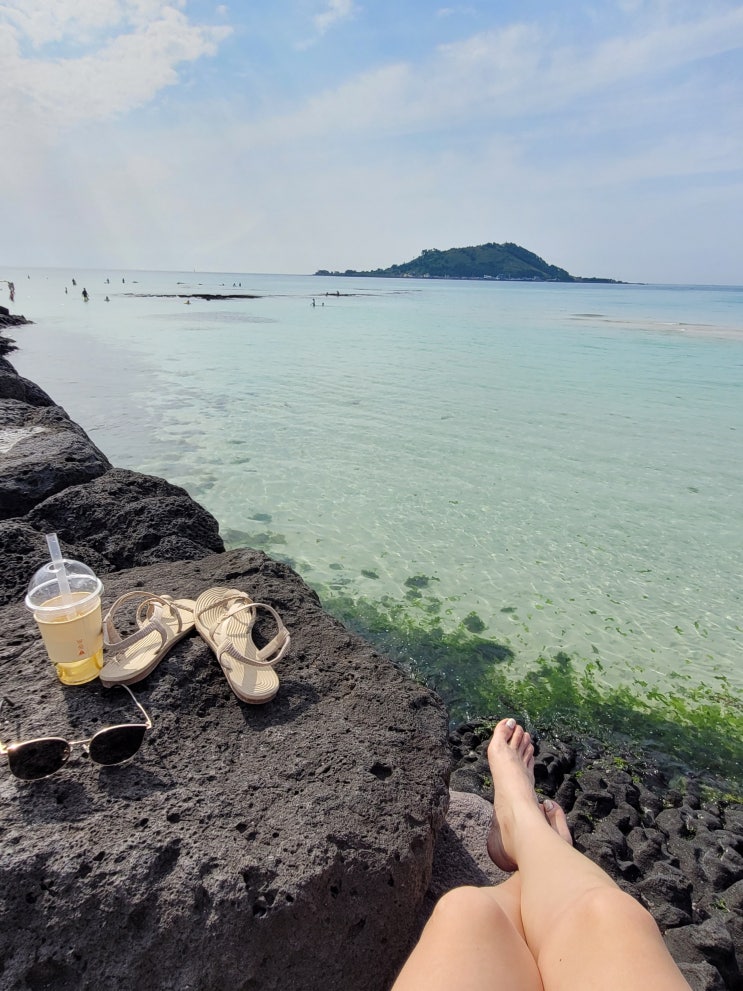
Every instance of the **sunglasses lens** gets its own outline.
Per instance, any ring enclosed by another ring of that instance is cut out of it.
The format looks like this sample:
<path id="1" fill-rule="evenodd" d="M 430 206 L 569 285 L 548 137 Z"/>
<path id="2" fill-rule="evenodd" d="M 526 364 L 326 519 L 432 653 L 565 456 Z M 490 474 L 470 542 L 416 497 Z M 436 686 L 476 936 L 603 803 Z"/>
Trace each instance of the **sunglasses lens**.
<path id="1" fill-rule="evenodd" d="M 111 765 L 120 763 L 129 759 L 137 752 L 142 743 L 147 726 L 143 725 L 124 725 L 104 729 L 93 737 L 88 747 L 88 752 L 91 759 L 102 765 Z"/>
<path id="2" fill-rule="evenodd" d="M 52 774 L 61 768 L 70 756 L 70 748 L 67 742 L 60 738 L 49 738 L 33 741 L 25 742 L 8 748 L 8 759 L 11 772 L 18 778 L 24 780 L 34 780 L 43 778 Z"/>

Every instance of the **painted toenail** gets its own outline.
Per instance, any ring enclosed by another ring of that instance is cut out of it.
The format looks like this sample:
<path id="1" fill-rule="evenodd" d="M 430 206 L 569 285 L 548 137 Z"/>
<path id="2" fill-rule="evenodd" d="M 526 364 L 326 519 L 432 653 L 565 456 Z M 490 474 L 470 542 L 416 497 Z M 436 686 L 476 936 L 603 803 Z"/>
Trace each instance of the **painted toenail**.
<path id="1" fill-rule="evenodd" d="M 509 729 L 514 729 L 516 726 L 516 720 L 512 718 L 509 718 L 506 724 Z"/>
<path id="2" fill-rule="evenodd" d="M 554 807 L 554 803 L 551 799 L 546 799 L 543 803 L 543 807 L 547 812 L 551 812 Z"/>

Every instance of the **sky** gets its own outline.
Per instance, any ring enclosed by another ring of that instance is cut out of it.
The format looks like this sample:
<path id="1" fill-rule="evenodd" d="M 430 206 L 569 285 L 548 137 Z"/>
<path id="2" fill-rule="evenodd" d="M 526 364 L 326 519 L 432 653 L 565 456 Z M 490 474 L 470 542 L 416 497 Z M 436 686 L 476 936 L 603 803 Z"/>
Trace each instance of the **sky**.
<path id="1" fill-rule="evenodd" d="M 407 0 L 236 0 L 231 3 L 178 0 L 0 0 L 0 266 L 82 267 L 249 273 L 311 273 L 318 269 L 372 269 L 410 260 L 426 249 L 512 241 L 577 275 L 646 282 L 743 284 L 743 4 L 718 0 L 485 0 L 472 2 Z"/>

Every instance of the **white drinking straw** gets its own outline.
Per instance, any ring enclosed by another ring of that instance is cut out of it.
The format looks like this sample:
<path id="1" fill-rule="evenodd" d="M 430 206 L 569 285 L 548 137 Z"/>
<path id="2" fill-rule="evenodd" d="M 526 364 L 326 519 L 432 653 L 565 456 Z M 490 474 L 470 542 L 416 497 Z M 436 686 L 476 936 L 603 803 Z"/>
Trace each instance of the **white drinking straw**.
<path id="1" fill-rule="evenodd" d="M 64 564 L 63 558 L 56 533 L 46 534 L 46 539 L 50 555 L 52 562 L 55 566 L 54 570 L 56 575 L 62 597 L 62 605 L 72 605 L 70 588 L 68 578 Z"/>

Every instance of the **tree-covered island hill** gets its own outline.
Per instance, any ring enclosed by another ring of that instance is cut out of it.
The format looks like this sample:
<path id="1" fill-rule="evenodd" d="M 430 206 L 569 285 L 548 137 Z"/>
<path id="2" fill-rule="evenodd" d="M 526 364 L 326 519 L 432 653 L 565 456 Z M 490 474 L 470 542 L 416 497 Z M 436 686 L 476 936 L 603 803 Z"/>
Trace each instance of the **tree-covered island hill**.
<path id="1" fill-rule="evenodd" d="M 420 255 L 411 261 L 369 271 L 352 270 L 340 271 L 317 270 L 316 276 L 339 276 L 405 278 L 433 278 L 577 283 L 605 283 L 618 284 L 618 280 L 593 277 L 589 278 L 573 276 L 563 269 L 545 262 L 541 257 L 514 243 L 487 243 L 481 245 L 440 250 L 436 249 L 424 249 Z"/>

